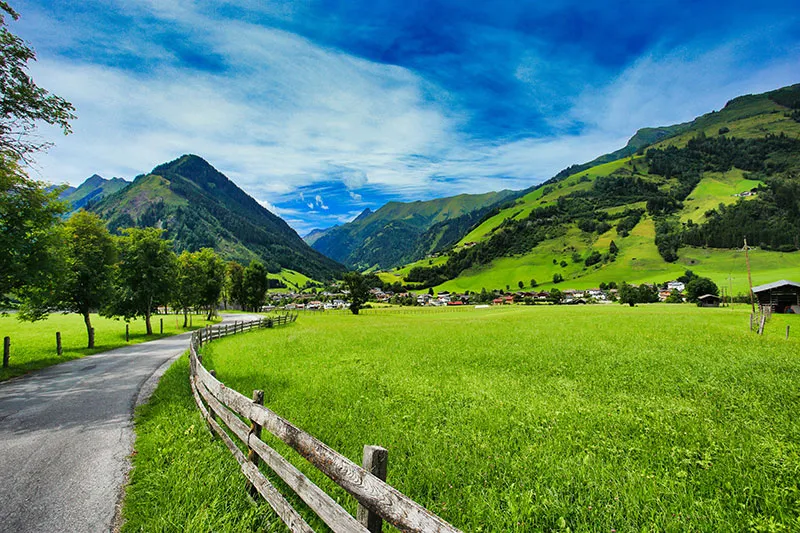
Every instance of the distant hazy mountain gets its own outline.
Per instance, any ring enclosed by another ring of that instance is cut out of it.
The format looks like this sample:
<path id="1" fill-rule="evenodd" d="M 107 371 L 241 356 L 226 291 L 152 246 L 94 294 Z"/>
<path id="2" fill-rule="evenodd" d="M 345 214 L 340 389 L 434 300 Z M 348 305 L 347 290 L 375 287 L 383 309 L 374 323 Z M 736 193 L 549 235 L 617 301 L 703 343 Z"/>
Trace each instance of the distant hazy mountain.
<path id="1" fill-rule="evenodd" d="M 59 198 L 70 203 L 72 210 L 76 210 L 86 207 L 91 202 L 95 202 L 128 186 L 131 183 L 121 178 L 106 179 L 96 174 L 86 179 L 78 188 L 69 187 L 62 192 Z"/>
<path id="2" fill-rule="evenodd" d="M 108 220 L 109 227 L 115 231 L 127 227 L 161 227 L 179 250 L 196 250 L 203 247 L 211 247 L 227 258 L 246 263 L 253 259 L 260 259 L 273 273 L 283 268 L 296 271 L 318 280 L 329 279 L 344 271 L 344 267 L 310 248 L 286 222 L 266 209 L 203 159 L 194 155 L 187 155 L 159 166 L 147 175 L 138 176 L 132 184 L 92 205 L 92 209 Z"/>

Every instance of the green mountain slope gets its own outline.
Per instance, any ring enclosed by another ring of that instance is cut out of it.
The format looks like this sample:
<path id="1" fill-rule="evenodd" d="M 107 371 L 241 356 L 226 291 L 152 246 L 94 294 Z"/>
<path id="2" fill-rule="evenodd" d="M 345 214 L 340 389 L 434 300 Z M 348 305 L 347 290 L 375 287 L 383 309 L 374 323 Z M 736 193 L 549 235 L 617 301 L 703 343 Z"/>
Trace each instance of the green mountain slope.
<path id="1" fill-rule="evenodd" d="M 345 269 L 334 261 L 311 249 L 285 221 L 268 211 L 200 157 L 192 155 L 186 155 L 174 161 L 156 167 L 151 173 L 137 177 L 129 186 L 105 198 L 90 208 L 107 220 L 110 228 L 115 231 L 127 227 L 159 227 L 165 229 L 167 236 L 174 241 L 177 250 L 196 250 L 202 247 L 211 247 L 227 258 L 247 263 L 254 258 L 264 262 L 273 273 L 289 268 L 315 279 L 329 279 L 341 273 Z"/>
<path id="2" fill-rule="evenodd" d="M 743 255 L 733 250 L 742 247 L 744 237 L 760 249 L 752 254 L 755 282 L 798 276 L 800 265 L 800 88 L 796 85 L 760 95 L 747 95 L 730 101 L 722 110 L 704 115 L 689 123 L 639 132 L 640 139 L 629 146 L 652 140 L 651 146 L 640 146 L 623 158 L 606 162 L 623 151 L 598 158 L 601 163 L 582 169 L 573 166 L 475 226 L 448 253 L 448 260 L 427 266 L 424 262 L 383 275 L 384 279 L 452 290 L 475 290 L 518 286 L 519 281 L 529 288 L 532 280 L 549 287 L 556 275 L 564 278 L 563 287 L 576 288 L 596 287 L 602 281 L 654 282 L 674 278 L 687 268 L 714 277 L 717 282 L 742 293 L 745 287 Z"/>
<path id="3" fill-rule="evenodd" d="M 518 192 L 504 191 L 475 195 L 464 194 L 447 198 L 406 203 L 400 202 L 390 202 L 374 212 L 367 210 L 350 223 L 330 229 L 313 241 L 314 249 L 351 267 L 365 269 L 377 266 L 385 268 L 424 257 L 428 254 L 452 245 L 489 210 L 513 198 Z"/>
<path id="4" fill-rule="evenodd" d="M 131 183 L 121 178 L 105 179 L 96 174 L 87 179 L 78 188 L 68 187 L 58 198 L 69 203 L 74 211 L 86 207 L 91 202 L 98 202 L 104 197 L 112 194 L 128 186 Z"/>

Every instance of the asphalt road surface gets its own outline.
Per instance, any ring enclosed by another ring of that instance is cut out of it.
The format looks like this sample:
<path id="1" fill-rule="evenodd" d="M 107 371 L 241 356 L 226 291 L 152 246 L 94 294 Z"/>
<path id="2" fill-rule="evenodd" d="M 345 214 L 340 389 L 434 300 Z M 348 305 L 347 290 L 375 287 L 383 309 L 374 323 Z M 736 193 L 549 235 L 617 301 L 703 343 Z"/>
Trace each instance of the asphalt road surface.
<path id="1" fill-rule="evenodd" d="M 60 364 L 0 384 L 0 532 L 108 532 L 114 527 L 115 512 L 130 466 L 128 458 L 133 449 L 134 439 L 132 416 L 138 398 L 145 396 L 171 361 L 188 349 L 189 333 L 117 349 Z M 255 317 L 237 315 L 225 320 L 248 320 Z"/>

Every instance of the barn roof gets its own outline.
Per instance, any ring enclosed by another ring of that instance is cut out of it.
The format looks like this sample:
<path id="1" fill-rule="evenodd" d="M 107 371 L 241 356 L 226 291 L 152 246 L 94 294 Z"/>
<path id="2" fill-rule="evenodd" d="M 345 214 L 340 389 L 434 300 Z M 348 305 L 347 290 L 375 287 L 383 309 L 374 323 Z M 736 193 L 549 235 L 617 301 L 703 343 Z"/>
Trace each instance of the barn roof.
<path id="1" fill-rule="evenodd" d="M 787 286 L 792 286 L 800 289 L 800 283 L 785 280 L 781 280 L 775 282 L 757 286 L 752 288 L 753 293 L 757 293 L 762 292 L 780 287 Z"/>
<path id="2" fill-rule="evenodd" d="M 706 295 L 699 296 L 698 299 L 701 300 L 711 299 L 722 300 L 722 298 L 716 295 L 710 294 L 704 294 Z"/>

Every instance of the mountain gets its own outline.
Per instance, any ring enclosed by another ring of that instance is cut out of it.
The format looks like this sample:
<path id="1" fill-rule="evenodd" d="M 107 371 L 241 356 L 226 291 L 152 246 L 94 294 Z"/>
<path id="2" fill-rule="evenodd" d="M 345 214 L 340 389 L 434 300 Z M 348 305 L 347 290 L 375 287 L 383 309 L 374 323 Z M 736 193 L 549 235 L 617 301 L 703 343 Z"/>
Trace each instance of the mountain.
<path id="1" fill-rule="evenodd" d="M 310 248 L 286 222 L 266 209 L 203 159 L 194 155 L 185 155 L 175 160 L 156 167 L 149 174 L 138 176 L 132 184 L 92 205 L 91 209 L 107 220 L 112 232 L 128 227 L 159 227 L 164 229 L 168 238 L 174 241 L 176 249 L 193 251 L 203 247 L 212 247 L 224 257 L 246 263 L 256 258 L 265 263 L 272 273 L 288 268 L 317 280 L 330 279 L 344 272 L 344 267 Z"/>
<path id="2" fill-rule="evenodd" d="M 475 195 L 466 194 L 427 201 L 404 202 L 390 202 L 374 212 L 367 208 L 352 222 L 326 230 L 324 234 L 316 236 L 312 243 L 314 249 L 353 268 L 366 269 L 374 267 L 385 268 L 416 260 L 456 242 L 466 230 L 492 208 L 513 198 L 516 192 L 504 191 Z"/>
<path id="3" fill-rule="evenodd" d="M 86 179 L 79 187 L 68 187 L 60 194 L 59 199 L 63 200 L 69 203 L 73 211 L 85 207 L 91 202 L 95 202 L 128 186 L 131 183 L 121 178 L 106 179 L 96 174 Z"/>
<path id="4" fill-rule="evenodd" d="M 320 238 L 326 234 L 332 229 L 338 227 L 337 225 L 330 228 L 322 229 L 314 229 L 309 232 L 303 236 L 303 240 L 310 246 L 311 246 Z"/>
<path id="5" fill-rule="evenodd" d="M 750 253 L 754 274 L 763 282 L 797 275 L 800 266 L 800 84 L 758 95 L 746 95 L 731 100 L 722 108 L 684 124 L 640 130 L 624 148 L 586 164 L 570 167 L 473 226 L 442 258 L 416 262 L 390 273 L 380 274 L 386 282 L 402 281 L 422 287 L 434 286 L 448 290 L 476 290 L 536 284 L 551 286 L 562 277 L 566 288 L 596 287 L 603 281 L 653 282 L 673 279 L 689 268 L 739 292 L 746 292 L 745 258 L 739 251 L 745 238 L 759 249 Z"/>

